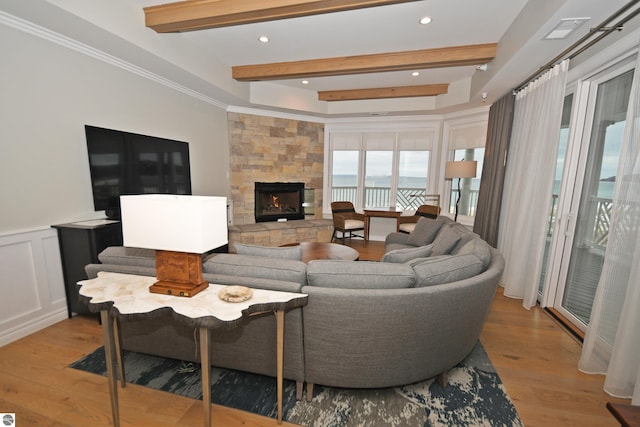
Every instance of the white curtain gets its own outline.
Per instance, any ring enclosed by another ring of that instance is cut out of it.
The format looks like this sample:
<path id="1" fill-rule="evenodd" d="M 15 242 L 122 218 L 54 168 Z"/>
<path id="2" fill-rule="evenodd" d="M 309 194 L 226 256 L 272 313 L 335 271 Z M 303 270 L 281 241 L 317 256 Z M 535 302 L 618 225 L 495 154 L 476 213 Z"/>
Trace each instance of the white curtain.
<path id="1" fill-rule="evenodd" d="M 523 306 L 528 309 L 536 304 L 539 279 L 552 191 L 563 104 L 569 61 L 565 60 L 531 83 L 516 95 L 513 127 L 505 175 L 498 244 L 498 248 L 505 257 L 505 270 L 503 274 L 504 296 L 523 299 Z"/>
<path id="2" fill-rule="evenodd" d="M 606 374 L 604 390 L 612 395 L 624 398 L 632 398 L 632 405 L 640 405 L 640 218 L 640 54 L 636 65 L 626 121 L 625 132 L 616 181 L 609 235 L 602 272 L 593 305 L 591 317 L 585 337 L 579 368 L 584 372 Z"/>

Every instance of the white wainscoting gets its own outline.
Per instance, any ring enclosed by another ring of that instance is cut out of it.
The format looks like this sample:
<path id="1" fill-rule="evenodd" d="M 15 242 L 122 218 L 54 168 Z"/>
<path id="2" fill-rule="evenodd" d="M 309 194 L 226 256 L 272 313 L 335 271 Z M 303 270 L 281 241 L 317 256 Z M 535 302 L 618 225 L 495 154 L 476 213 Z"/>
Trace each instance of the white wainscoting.
<path id="1" fill-rule="evenodd" d="M 66 301 L 63 276 L 56 229 L 45 229 L 0 236 L 0 314 L 0 347 L 67 318 Z"/>

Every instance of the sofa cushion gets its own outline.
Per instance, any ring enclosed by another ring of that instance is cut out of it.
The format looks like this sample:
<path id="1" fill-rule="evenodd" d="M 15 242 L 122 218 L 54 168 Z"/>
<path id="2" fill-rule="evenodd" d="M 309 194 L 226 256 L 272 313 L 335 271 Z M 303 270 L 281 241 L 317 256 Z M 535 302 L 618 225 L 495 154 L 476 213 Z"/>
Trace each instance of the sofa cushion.
<path id="1" fill-rule="evenodd" d="M 406 264 L 363 261 L 325 260 L 313 260 L 307 264 L 307 281 L 310 286 L 333 288 L 366 289 L 392 289 L 413 287 L 415 283 L 415 277 L 412 267 Z"/>
<path id="2" fill-rule="evenodd" d="M 415 246 L 411 245 L 406 245 L 393 243 L 385 246 L 385 252 L 389 252 L 393 250 L 400 249 L 407 249 L 416 248 Z"/>
<path id="3" fill-rule="evenodd" d="M 482 272 L 484 268 L 483 263 L 474 255 L 469 254 L 465 255 L 445 255 L 441 256 L 417 259 L 408 262 L 407 265 L 411 265 L 416 275 L 416 287 L 421 287 L 454 282 L 472 277 Z"/>
<path id="4" fill-rule="evenodd" d="M 431 255 L 436 256 L 449 254 L 460 240 L 462 238 L 462 234 L 460 232 L 450 225 L 444 225 L 440 230 L 433 242 Z"/>
<path id="5" fill-rule="evenodd" d="M 302 260 L 302 250 L 301 246 L 279 247 L 271 247 L 236 243 L 233 245 L 237 254 L 242 255 L 258 256 L 265 257 L 283 259 Z"/>
<path id="6" fill-rule="evenodd" d="M 436 219 L 430 219 L 422 216 L 418 221 L 413 231 L 410 235 L 407 243 L 417 246 L 422 246 L 433 242 L 443 224 L 443 221 Z"/>
<path id="7" fill-rule="evenodd" d="M 301 261 L 293 260 L 234 254 L 219 254 L 203 263 L 203 272 L 233 276 L 243 276 L 276 280 L 295 282 L 306 285 L 306 264 Z"/>
<path id="8" fill-rule="evenodd" d="M 381 260 L 383 262 L 404 263 L 411 260 L 416 258 L 427 257 L 431 254 L 432 245 L 425 245 L 423 246 L 414 247 L 406 248 L 402 248 L 391 250 L 385 253 L 385 254 Z"/>
<path id="9" fill-rule="evenodd" d="M 490 245 L 479 237 L 473 234 L 473 238 L 461 245 L 458 242 L 459 249 L 456 247 L 453 252 L 457 255 L 461 255 L 472 254 L 479 258 L 482 263 L 484 268 L 488 266 L 491 261 L 491 254 Z"/>
<path id="10" fill-rule="evenodd" d="M 99 261 L 103 264 L 124 265 L 129 266 L 155 268 L 156 264 L 155 259 L 155 250 L 149 249 L 120 246 L 112 246 L 106 248 L 98 254 Z"/>

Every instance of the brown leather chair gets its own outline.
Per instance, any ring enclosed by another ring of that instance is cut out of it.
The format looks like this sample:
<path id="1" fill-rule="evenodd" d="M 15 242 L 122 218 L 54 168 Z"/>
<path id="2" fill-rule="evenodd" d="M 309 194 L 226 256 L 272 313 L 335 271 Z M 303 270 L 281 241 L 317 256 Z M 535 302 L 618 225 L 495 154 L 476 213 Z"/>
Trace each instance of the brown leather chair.
<path id="1" fill-rule="evenodd" d="M 413 216 L 402 216 L 398 217 L 397 224 L 397 231 L 407 233 L 411 233 L 414 229 L 416 224 L 421 217 L 425 217 L 429 218 L 434 219 L 439 215 L 441 210 L 439 206 L 434 205 L 430 205 L 424 204 L 419 207 L 416 212 Z"/>
<path id="2" fill-rule="evenodd" d="M 347 201 L 331 202 L 331 207 L 333 219 L 334 229 L 331 241 L 335 240 L 337 231 L 342 232 L 342 243 L 344 243 L 346 234 L 348 233 L 350 240 L 352 236 L 364 238 L 364 234 L 362 236 L 353 234 L 352 232 L 362 230 L 364 232 L 364 215 L 356 212 L 352 203 Z"/>

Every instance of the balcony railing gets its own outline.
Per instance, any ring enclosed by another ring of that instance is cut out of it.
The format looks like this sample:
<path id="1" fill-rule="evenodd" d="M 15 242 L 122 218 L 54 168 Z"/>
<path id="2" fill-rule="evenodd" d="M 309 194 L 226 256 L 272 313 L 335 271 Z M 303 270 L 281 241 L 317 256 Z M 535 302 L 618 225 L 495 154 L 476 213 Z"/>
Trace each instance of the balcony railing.
<path id="1" fill-rule="evenodd" d="M 602 198 L 593 198 L 591 204 L 592 214 L 590 215 L 593 219 L 591 233 L 587 238 L 589 244 L 595 247 L 606 248 L 607 244 L 613 203 L 612 199 Z M 557 211 L 558 195 L 552 195 L 551 209 L 549 218 L 548 233 L 548 237 L 552 236 L 557 220 Z"/>
<path id="2" fill-rule="evenodd" d="M 427 203 L 427 191 L 422 188 L 399 188 L 396 197 L 396 207 L 403 210 L 416 209 L 421 205 Z M 365 201 L 364 206 L 369 207 L 379 207 L 390 206 L 391 194 L 391 189 L 387 187 L 365 187 Z M 332 187 L 332 201 L 351 201 L 356 205 L 357 187 L 353 186 L 347 187 Z M 478 196 L 478 190 L 470 190 L 468 201 L 468 215 L 475 216 Z M 455 203 L 457 196 L 457 189 L 453 189 L 451 198 L 452 200 L 449 212 L 453 213 L 455 209 Z"/>
<path id="3" fill-rule="evenodd" d="M 470 189 L 465 192 L 463 190 L 463 196 L 460 201 L 458 211 L 460 215 L 475 216 L 477 206 L 479 191 Z M 458 191 L 454 188 L 451 192 L 449 211 L 451 214 L 455 213 L 455 208 L 456 202 L 458 195 Z"/>
<path id="4" fill-rule="evenodd" d="M 417 188 L 399 188 L 396 197 L 396 207 L 399 209 L 417 209 L 420 205 L 424 204 L 427 193 L 425 189 Z M 365 187 L 365 201 L 364 206 L 369 207 L 383 207 L 390 206 L 391 194 L 391 189 L 387 187 Z M 347 187 L 332 187 L 332 201 L 351 201 L 356 205 L 357 187 L 353 186 Z"/>

